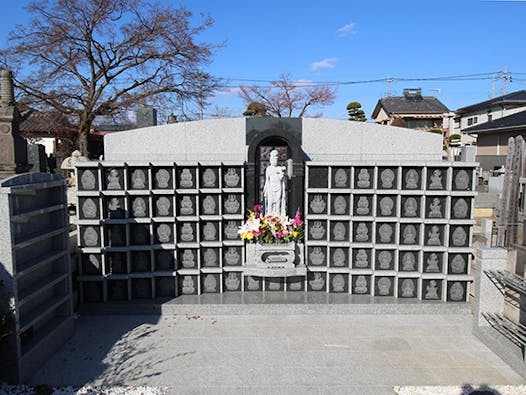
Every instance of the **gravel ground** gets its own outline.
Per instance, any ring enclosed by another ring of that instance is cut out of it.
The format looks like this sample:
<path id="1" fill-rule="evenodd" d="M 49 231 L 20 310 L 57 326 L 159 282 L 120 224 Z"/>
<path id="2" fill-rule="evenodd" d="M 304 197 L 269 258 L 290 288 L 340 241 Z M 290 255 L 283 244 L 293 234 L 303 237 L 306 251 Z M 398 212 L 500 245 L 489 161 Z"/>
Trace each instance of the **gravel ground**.
<path id="1" fill-rule="evenodd" d="M 522 385 L 512 386 L 514 385 L 508 385 L 485 387 L 487 386 L 474 387 L 470 385 L 467 385 L 462 387 L 456 386 L 412 386 L 394 387 L 395 393 L 399 395 L 477 395 L 522 395 L 526 394 L 526 386 Z"/>
<path id="2" fill-rule="evenodd" d="M 0 394 L 3 395 L 119 395 L 123 394 L 128 395 L 163 395 L 168 394 L 168 390 L 165 388 L 140 386 L 141 387 L 112 387 L 98 388 L 87 386 L 79 388 L 67 387 L 53 388 L 45 385 L 41 386 L 15 385 L 10 385 L 0 382 Z"/>

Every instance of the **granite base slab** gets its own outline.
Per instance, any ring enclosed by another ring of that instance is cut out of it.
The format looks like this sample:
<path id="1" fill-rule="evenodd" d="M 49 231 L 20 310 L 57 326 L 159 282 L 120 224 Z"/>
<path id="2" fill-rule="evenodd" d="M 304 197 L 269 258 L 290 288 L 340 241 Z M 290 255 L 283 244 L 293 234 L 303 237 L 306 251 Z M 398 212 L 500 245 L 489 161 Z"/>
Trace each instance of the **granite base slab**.
<path id="1" fill-rule="evenodd" d="M 87 314 L 154 314 L 158 315 L 189 314 L 203 315 L 208 314 L 235 315 L 251 315 L 269 314 L 273 315 L 302 314 L 458 314 L 471 315 L 471 306 L 467 303 L 455 303 L 439 301 L 428 301 L 399 299 L 388 297 L 377 297 L 361 295 L 350 295 L 328 294 L 324 292 L 303 292 L 299 293 L 285 292 L 232 292 L 232 293 L 197 295 L 186 295 L 171 299 L 161 299 L 139 300 L 124 302 L 116 302 L 101 304 L 84 304 L 80 306 L 80 312 Z"/>

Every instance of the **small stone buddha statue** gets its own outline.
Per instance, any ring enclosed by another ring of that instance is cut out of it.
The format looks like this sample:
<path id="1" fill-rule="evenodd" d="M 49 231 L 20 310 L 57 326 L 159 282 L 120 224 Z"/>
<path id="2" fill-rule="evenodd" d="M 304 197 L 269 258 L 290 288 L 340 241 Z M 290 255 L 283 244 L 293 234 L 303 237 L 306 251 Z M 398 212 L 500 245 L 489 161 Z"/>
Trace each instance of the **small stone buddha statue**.
<path id="1" fill-rule="evenodd" d="M 182 264 L 184 268 L 193 268 L 195 265 L 195 259 L 193 251 L 189 249 L 185 249 L 182 256 Z"/>
<path id="2" fill-rule="evenodd" d="M 334 214 L 336 214 L 340 215 L 345 214 L 347 206 L 347 204 L 346 199 L 342 196 L 337 196 L 334 201 L 333 206 Z"/>
<path id="3" fill-rule="evenodd" d="M 325 230 L 323 226 L 322 225 L 321 221 L 315 221 L 309 231 L 312 238 L 313 239 L 318 240 L 322 239 L 325 235 Z"/>
<path id="4" fill-rule="evenodd" d="M 142 189 L 146 188 L 146 177 L 144 171 L 141 169 L 135 169 L 132 174 L 132 188 L 135 189 Z"/>
<path id="5" fill-rule="evenodd" d="M 363 294 L 368 292 L 367 285 L 367 281 L 364 275 L 359 275 L 356 280 L 354 289 L 354 293 L 357 294 Z"/>
<path id="6" fill-rule="evenodd" d="M 309 281 L 310 286 L 313 291 L 318 291 L 322 290 L 325 284 L 325 280 L 323 279 L 322 274 L 318 272 L 314 272 L 314 277 L 313 279 Z"/>
<path id="7" fill-rule="evenodd" d="M 369 240 L 368 231 L 368 229 L 365 223 L 361 222 L 362 223 L 359 223 L 356 229 L 355 240 L 358 242 L 365 242 Z"/>
<path id="8" fill-rule="evenodd" d="M 404 216 L 407 217 L 413 217 L 417 216 L 417 211 L 418 207 L 417 200 L 413 197 L 409 197 L 405 200 L 404 207 Z"/>
<path id="9" fill-rule="evenodd" d="M 323 195 L 316 194 L 318 195 L 314 195 L 309 205 L 312 212 L 312 213 L 317 214 L 323 213 L 325 210 L 326 204 L 322 196 Z"/>
<path id="10" fill-rule="evenodd" d="M 236 273 L 232 272 L 229 272 L 225 280 L 225 285 L 228 291 L 233 291 L 238 290 L 240 285 L 240 281 Z"/>
<path id="11" fill-rule="evenodd" d="M 414 254 L 411 252 L 404 252 L 402 256 L 402 270 L 405 271 L 415 271 L 416 262 Z"/>
<path id="12" fill-rule="evenodd" d="M 387 189 L 392 188 L 393 186 L 393 182 L 395 178 L 395 175 L 392 169 L 385 169 L 381 172 L 380 177 L 382 184 L 382 188 Z"/>
<path id="13" fill-rule="evenodd" d="M 356 214 L 361 215 L 368 215 L 370 211 L 369 208 L 369 202 L 366 196 L 360 196 L 357 202 Z"/>
<path id="14" fill-rule="evenodd" d="M 193 178 L 192 174 L 188 168 L 184 168 L 181 172 L 180 177 L 180 181 L 179 183 L 180 187 L 185 188 L 191 188 L 193 185 Z"/>
<path id="15" fill-rule="evenodd" d="M 424 297 L 424 299 L 438 299 L 438 291 L 437 282 L 434 280 L 432 280 L 427 284 L 426 289 L 426 293 Z"/>
<path id="16" fill-rule="evenodd" d="M 333 257 L 333 265 L 339 267 L 344 266 L 346 258 L 344 250 L 341 248 L 337 248 L 334 250 Z"/>
<path id="17" fill-rule="evenodd" d="M 335 173 L 334 179 L 335 185 L 335 187 L 340 188 L 345 188 L 347 184 L 347 180 L 348 178 L 345 169 L 341 168 L 339 168 Z"/>
<path id="18" fill-rule="evenodd" d="M 345 280 L 342 274 L 336 274 L 332 279 L 332 291 L 335 292 L 344 292 L 345 286 Z"/>
<path id="19" fill-rule="evenodd" d="M 406 188 L 409 189 L 417 189 L 418 187 L 418 183 L 419 177 L 418 172 L 414 169 L 409 169 L 406 174 L 405 179 Z"/>
<path id="20" fill-rule="evenodd" d="M 107 185 L 107 189 L 121 189 L 121 187 L 119 179 L 119 174 L 117 170 L 115 169 L 111 169 L 107 177 L 107 181 L 108 181 Z"/>
<path id="21" fill-rule="evenodd" d="M 442 177 L 441 172 L 439 169 L 435 169 L 430 177 L 430 181 L 429 188 L 432 189 L 441 189 L 443 188 L 442 183 Z"/>
<path id="22" fill-rule="evenodd" d="M 388 216 L 392 215 L 392 210 L 394 206 L 393 198 L 389 197 L 386 196 L 381 199 L 380 200 L 379 204 L 382 217 L 383 216 Z"/>
<path id="23" fill-rule="evenodd" d="M 203 208 L 203 213 L 206 215 L 212 215 L 215 213 L 216 205 L 215 199 L 210 195 L 207 195 L 204 199 L 202 204 Z"/>
<path id="24" fill-rule="evenodd" d="M 356 254 L 355 259 L 354 266 L 357 268 L 364 268 L 368 267 L 368 256 L 365 250 L 363 249 L 359 249 Z"/>
<path id="25" fill-rule="evenodd" d="M 392 284 L 392 280 L 390 278 L 386 277 L 382 277 L 378 280 L 377 284 L 378 288 L 378 292 L 380 296 L 386 296 L 390 294 Z"/>
<path id="26" fill-rule="evenodd" d="M 309 256 L 309 260 L 312 265 L 317 266 L 322 265 L 324 261 L 325 257 L 325 255 L 321 248 L 322 247 L 314 247 L 312 251 L 310 252 Z"/>
<path id="27" fill-rule="evenodd" d="M 370 176 L 368 171 L 364 168 L 363 168 L 359 170 L 357 186 L 360 188 L 369 188 L 370 186 Z"/>
<path id="28" fill-rule="evenodd" d="M 464 299 L 464 288 L 460 282 L 454 282 L 452 286 L 450 287 L 449 292 L 449 299 L 452 301 L 460 301 Z"/>
<path id="29" fill-rule="evenodd" d="M 342 222 L 338 222 L 334 225 L 333 232 L 333 239 L 336 241 L 341 241 L 345 240 L 346 234 L 346 230 L 345 226 Z"/>
<path id="30" fill-rule="evenodd" d="M 182 289 L 182 293 L 185 294 L 192 294 L 195 292 L 195 288 L 194 281 L 191 276 L 184 276 L 182 285 L 183 285 Z"/>
<path id="31" fill-rule="evenodd" d="M 186 242 L 190 242 L 194 240 L 194 234 L 192 226 L 188 223 L 184 223 L 182 227 L 181 228 L 181 232 L 180 237 L 181 241 Z"/>
<path id="32" fill-rule="evenodd" d="M 168 216 L 170 213 L 171 200 L 164 196 L 161 196 L 156 202 L 157 211 L 157 215 L 160 216 Z"/>
<path id="33" fill-rule="evenodd" d="M 442 216 L 440 199 L 438 198 L 433 198 L 433 199 L 429 207 L 429 217 L 432 218 L 441 218 Z"/>
<path id="34" fill-rule="evenodd" d="M 414 282 L 410 279 L 404 279 L 402 282 L 401 287 L 402 293 L 402 297 L 412 297 L 414 296 L 415 288 Z"/>
<path id="35" fill-rule="evenodd" d="M 146 215 L 146 208 L 147 208 L 145 200 L 141 197 L 138 197 L 134 199 L 132 206 L 133 216 L 136 217 L 145 217 Z"/>
<path id="36" fill-rule="evenodd" d="M 455 189 L 460 190 L 468 190 L 469 188 L 469 177 L 468 173 L 464 170 L 462 168 L 456 175 L 454 180 L 455 188 Z"/>
<path id="37" fill-rule="evenodd" d="M 433 225 L 428 233 L 428 239 L 427 244 L 430 245 L 439 245 L 441 244 L 439 227 L 435 225 Z"/>
<path id="38" fill-rule="evenodd" d="M 193 210 L 193 203 L 190 197 L 188 196 L 183 196 L 181 201 L 180 204 L 180 214 L 183 215 L 192 215 L 194 211 Z"/>
<path id="39" fill-rule="evenodd" d="M 415 226 L 411 224 L 409 224 L 404 228 L 403 235 L 403 243 L 406 244 L 415 244 L 416 242 L 416 238 L 417 232 Z"/>
<path id="40" fill-rule="evenodd" d="M 438 257 L 436 253 L 431 253 L 427 259 L 426 262 L 426 272 L 431 273 L 436 273 L 440 272 L 439 263 Z"/>

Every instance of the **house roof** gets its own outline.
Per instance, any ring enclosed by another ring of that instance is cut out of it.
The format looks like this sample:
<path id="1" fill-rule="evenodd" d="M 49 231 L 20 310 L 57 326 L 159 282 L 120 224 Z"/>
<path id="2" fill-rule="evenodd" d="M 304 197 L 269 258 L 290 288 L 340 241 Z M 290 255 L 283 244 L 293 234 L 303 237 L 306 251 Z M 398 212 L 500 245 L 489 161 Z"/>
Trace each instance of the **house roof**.
<path id="1" fill-rule="evenodd" d="M 450 111 L 447 107 L 435 97 L 429 96 L 408 97 L 404 96 L 398 97 L 387 97 L 379 100 L 372 114 L 372 118 L 376 118 L 382 107 L 388 115 L 400 114 L 441 114 Z"/>
<path id="2" fill-rule="evenodd" d="M 522 90 L 514 92 L 484 101 L 464 107 L 460 108 L 456 111 L 458 115 L 465 113 L 489 108 L 496 105 L 522 106 L 526 106 L 526 90 Z"/>
<path id="3" fill-rule="evenodd" d="M 489 122 L 479 124 L 475 126 L 463 130 L 464 133 L 472 134 L 491 133 L 506 131 L 511 131 L 519 129 L 523 129 L 526 130 L 526 110 L 511 115 L 493 120 Z"/>
<path id="4" fill-rule="evenodd" d="M 30 110 L 30 112 L 20 124 L 20 131 L 24 134 L 56 134 L 67 133 L 76 131 L 76 127 L 70 123 L 68 119 L 63 115 L 57 112 L 51 111 L 46 111 L 46 112 L 35 110 Z"/>

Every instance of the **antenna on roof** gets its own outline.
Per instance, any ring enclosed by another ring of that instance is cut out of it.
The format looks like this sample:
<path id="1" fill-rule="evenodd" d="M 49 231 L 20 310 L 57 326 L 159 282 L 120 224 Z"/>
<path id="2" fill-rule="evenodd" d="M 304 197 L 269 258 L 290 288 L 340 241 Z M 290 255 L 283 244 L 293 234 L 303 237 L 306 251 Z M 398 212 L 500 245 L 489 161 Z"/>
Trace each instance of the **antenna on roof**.
<path id="1" fill-rule="evenodd" d="M 428 89 L 433 92 L 437 95 L 439 95 L 441 92 L 441 88 L 436 88 L 432 89 Z"/>
<path id="2" fill-rule="evenodd" d="M 390 97 L 391 95 L 391 85 L 394 80 L 391 76 L 388 76 L 386 82 L 386 91 L 385 95 L 386 97 Z"/>

